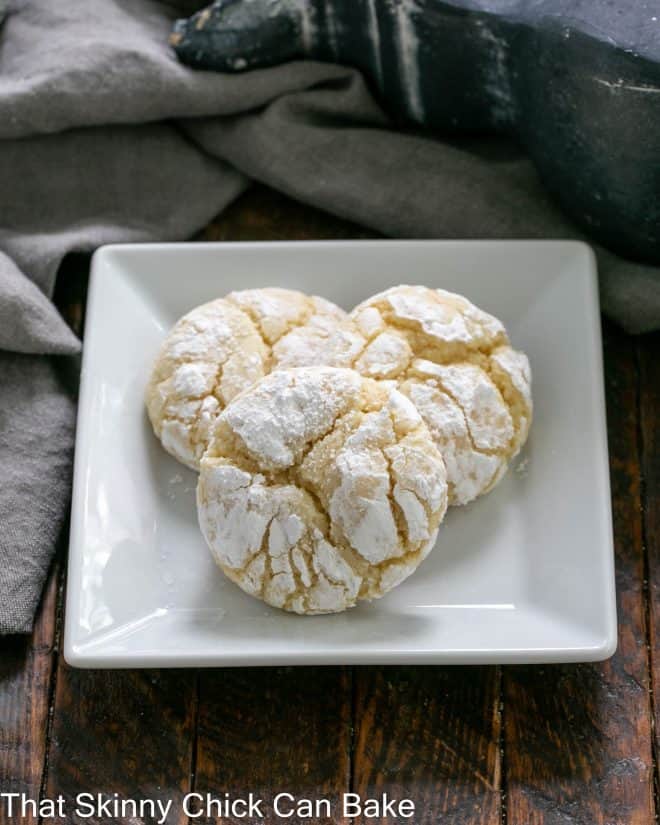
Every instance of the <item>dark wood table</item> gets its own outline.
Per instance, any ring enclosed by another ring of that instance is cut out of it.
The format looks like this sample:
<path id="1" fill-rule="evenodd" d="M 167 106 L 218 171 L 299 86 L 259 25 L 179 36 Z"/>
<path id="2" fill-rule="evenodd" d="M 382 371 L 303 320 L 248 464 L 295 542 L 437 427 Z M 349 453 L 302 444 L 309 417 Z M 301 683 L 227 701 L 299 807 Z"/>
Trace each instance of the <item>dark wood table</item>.
<path id="1" fill-rule="evenodd" d="M 413 823 L 536 825 L 652 825 L 658 808 L 657 728 L 660 679 L 660 335 L 631 338 L 604 321 L 604 346 L 619 615 L 619 648 L 614 658 L 603 664 L 497 667 L 353 667 L 147 671 L 79 671 L 68 668 L 61 655 L 62 615 L 66 536 L 52 571 L 32 638 L 6 638 L 0 641 L 0 791 L 24 791 L 37 798 L 62 794 L 70 801 L 80 792 L 180 800 L 189 790 L 256 794 L 268 800 L 280 790 L 307 797 L 340 798 L 344 792 L 412 798 L 417 806 Z M 370 233 L 256 187 L 202 233 L 202 240 L 295 239 L 369 237 Z M 84 312 L 87 260 L 74 257 L 66 262 L 58 287 L 58 306 L 79 332 Z M 187 821 L 176 804 L 168 823 Z M 333 817 L 316 822 L 344 822 L 339 804 Z M 357 817 L 355 823 L 395 821 Z M 98 822 L 69 817 L 72 822 Z"/>

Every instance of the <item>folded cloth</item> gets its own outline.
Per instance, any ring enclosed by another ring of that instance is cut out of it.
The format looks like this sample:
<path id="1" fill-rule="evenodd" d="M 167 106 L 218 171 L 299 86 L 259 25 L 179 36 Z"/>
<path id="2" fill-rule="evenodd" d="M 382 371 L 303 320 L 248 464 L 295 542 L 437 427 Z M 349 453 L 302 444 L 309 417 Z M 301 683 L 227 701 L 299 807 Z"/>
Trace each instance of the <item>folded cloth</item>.
<path id="1" fill-rule="evenodd" d="M 0 374 L 2 378 L 0 397 L 0 464 L 2 479 L 0 486 L 0 633 L 30 632 L 35 609 L 50 561 L 51 552 L 57 542 L 68 503 L 71 468 L 72 439 L 75 416 L 75 404 L 71 386 L 62 372 L 63 365 L 52 357 L 0 352 Z"/>
<path id="2" fill-rule="evenodd" d="M 185 239 L 206 224 L 256 178 L 303 201 L 397 237 L 576 238 L 582 237 L 545 194 L 529 161 L 512 145 L 500 139 L 478 138 L 451 143 L 418 134 L 395 132 L 358 72 L 329 64 L 301 62 L 231 76 L 192 70 L 178 63 L 166 42 L 174 20 L 205 3 L 144 0 L 88 0 L 84 3 L 55 3 L 50 0 L 15 0 L 0 30 L 0 251 L 0 364 L 0 632 L 28 631 L 46 568 L 68 507 L 74 408 L 70 389 L 57 378 L 63 362 L 78 345 L 50 302 L 59 263 L 69 251 L 87 251 L 107 242 Z M 603 309 L 632 332 L 660 327 L 660 278 L 655 268 L 623 260 L 598 248 Z"/>

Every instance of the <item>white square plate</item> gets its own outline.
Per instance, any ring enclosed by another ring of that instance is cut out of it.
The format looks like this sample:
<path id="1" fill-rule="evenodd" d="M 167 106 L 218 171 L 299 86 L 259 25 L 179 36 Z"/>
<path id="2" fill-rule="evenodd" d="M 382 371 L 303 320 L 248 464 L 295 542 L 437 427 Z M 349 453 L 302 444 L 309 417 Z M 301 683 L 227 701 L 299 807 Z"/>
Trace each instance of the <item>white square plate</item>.
<path id="1" fill-rule="evenodd" d="M 594 258 L 588 246 L 572 242 L 384 242 L 134 245 L 103 247 L 94 257 L 88 305 L 76 454 L 64 651 L 67 661 L 74 666 L 109 667 L 307 664 L 546 662 L 596 660 L 611 656 L 617 642 L 609 481 L 598 304 Z M 195 475 L 166 454 L 152 434 L 143 407 L 143 390 L 158 346 L 176 319 L 196 305 L 235 289 L 276 285 L 317 293 L 348 309 L 373 293 L 403 281 L 460 292 L 504 321 L 514 344 L 531 357 L 535 418 L 528 445 L 497 490 L 467 507 L 450 509 L 436 548 L 417 573 L 383 599 L 340 615 L 302 618 L 272 609 L 244 594 L 217 570 L 196 525 Z"/>

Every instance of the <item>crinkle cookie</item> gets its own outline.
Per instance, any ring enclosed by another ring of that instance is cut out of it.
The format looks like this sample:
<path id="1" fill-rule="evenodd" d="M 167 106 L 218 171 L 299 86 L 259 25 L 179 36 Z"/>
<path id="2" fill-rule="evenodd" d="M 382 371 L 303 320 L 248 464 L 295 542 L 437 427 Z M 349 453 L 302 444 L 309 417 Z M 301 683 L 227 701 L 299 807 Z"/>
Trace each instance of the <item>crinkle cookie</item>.
<path id="1" fill-rule="evenodd" d="M 157 357 L 146 392 L 146 405 L 154 431 L 167 451 L 184 464 L 196 470 L 209 441 L 211 428 L 220 412 L 237 394 L 274 369 L 315 364 L 342 366 L 353 360 L 362 343 L 362 339 L 339 307 L 321 298 L 286 289 L 263 288 L 235 292 L 194 309 L 178 321 L 165 340 Z"/>
<path id="2" fill-rule="evenodd" d="M 432 549 L 448 501 L 444 462 L 415 406 L 391 385 L 366 379 L 353 370 L 321 367 L 276 371 L 230 402 L 216 423 L 211 444 L 202 459 L 197 494 L 200 526 L 213 555 L 225 574 L 246 592 L 274 606 L 301 614 L 337 613 L 355 605 L 357 600 L 379 598 L 411 574 Z"/>
<path id="3" fill-rule="evenodd" d="M 532 417 L 531 374 L 527 357 L 511 347 L 504 327 L 500 321 L 478 308 L 462 296 L 421 286 L 397 286 L 374 296 L 356 307 L 350 316 L 368 342 L 353 365 L 361 374 L 377 379 L 394 379 L 402 392 L 413 401 L 429 429 L 446 463 L 450 504 L 465 504 L 490 490 L 502 478 L 511 459 L 517 454 L 527 438 Z"/>

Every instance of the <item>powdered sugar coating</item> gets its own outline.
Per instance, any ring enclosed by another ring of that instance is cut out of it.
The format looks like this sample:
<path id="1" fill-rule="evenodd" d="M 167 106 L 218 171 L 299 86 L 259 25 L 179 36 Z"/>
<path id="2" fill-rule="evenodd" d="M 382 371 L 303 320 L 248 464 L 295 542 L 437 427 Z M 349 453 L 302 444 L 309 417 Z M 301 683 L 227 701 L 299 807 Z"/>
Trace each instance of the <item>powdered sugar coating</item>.
<path id="1" fill-rule="evenodd" d="M 393 387 L 361 377 L 353 370 L 321 367 L 276 371 L 229 404 L 216 423 L 213 439 L 202 460 L 198 491 L 198 512 L 202 531 L 215 558 L 226 574 L 247 592 L 275 606 L 303 614 L 338 612 L 354 605 L 357 600 L 378 598 L 413 572 L 432 547 L 448 501 L 444 463 L 414 405 Z"/>
<path id="2" fill-rule="evenodd" d="M 419 410 L 446 462 L 450 504 L 465 504 L 488 491 L 502 478 L 511 459 L 517 454 L 527 438 L 532 417 L 531 373 L 527 356 L 511 348 L 505 328 L 499 320 L 480 309 L 462 296 L 421 286 L 398 286 L 376 295 L 356 307 L 350 316 L 366 342 L 354 365 L 362 374 L 376 379 L 396 381 L 402 393 L 411 399 Z"/>
<path id="3" fill-rule="evenodd" d="M 155 432 L 168 452 L 180 461 L 197 470 L 201 456 L 208 445 L 211 429 L 218 415 L 235 396 L 274 369 L 319 364 L 342 366 L 351 362 L 363 344 L 362 338 L 341 308 L 324 299 L 287 289 L 266 288 L 238 291 L 198 307 L 179 320 L 165 340 L 155 363 L 146 394 L 147 409 Z"/>

